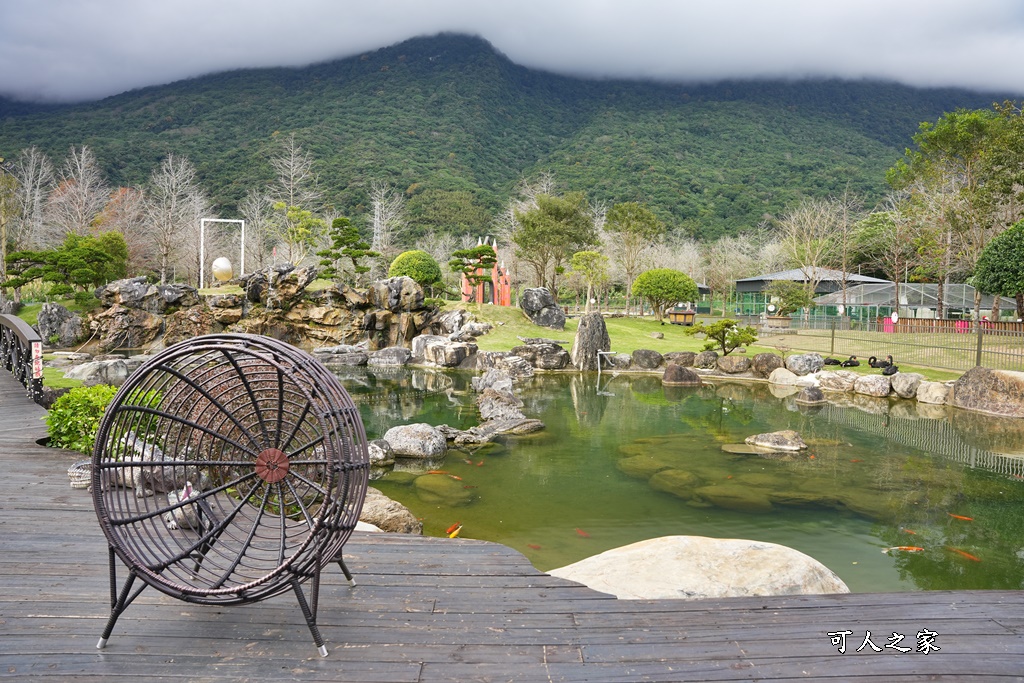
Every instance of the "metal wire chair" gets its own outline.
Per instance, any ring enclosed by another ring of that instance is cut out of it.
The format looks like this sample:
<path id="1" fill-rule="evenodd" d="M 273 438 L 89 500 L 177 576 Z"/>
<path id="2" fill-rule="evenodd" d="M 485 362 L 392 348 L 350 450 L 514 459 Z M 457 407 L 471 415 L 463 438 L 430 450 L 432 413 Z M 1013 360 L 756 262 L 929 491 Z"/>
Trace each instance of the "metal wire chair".
<path id="1" fill-rule="evenodd" d="M 365 432 L 357 408 L 335 376 L 305 352 L 267 337 L 223 334 L 198 337 L 170 347 L 141 366 L 120 389 L 101 420 L 92 460 L 92 493 L 97 517 L 109 543 L 112 611 L 97 647 L 104 648 L 119 616 L 147 585 L 175 598 L 194 603 L 223 605 L 255 602 L 293 590 L 321 656 L 328 654 L 316 622 L 321 568 L 336 561 L 351 584 L 355 583 L 340 554 L 357 522 L 368 484 L 369 464 Z M 115 555 L 127 566 L 128 577 L 118 592 Z M 308 602 L 301 586 L 311 579 L 312 585 Z"/>

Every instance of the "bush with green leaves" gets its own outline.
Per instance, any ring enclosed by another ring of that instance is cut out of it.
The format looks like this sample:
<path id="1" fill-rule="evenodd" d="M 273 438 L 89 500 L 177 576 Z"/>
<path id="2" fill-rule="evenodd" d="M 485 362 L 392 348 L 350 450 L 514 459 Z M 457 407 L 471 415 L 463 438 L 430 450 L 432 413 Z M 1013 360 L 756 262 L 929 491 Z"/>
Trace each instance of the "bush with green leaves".
<path id="1" fill-rule="evenodd" d="M 659 268 L 646 271 L 640 274 L 633 284 L 632 293 L 646 300 L 654 311 L 657 320 L 662 321 L 665 308 L 679 302 L 694 302 L 700 297 L 697 286 L 689 276 L 677 270 L 666 268 Z"/>
<path id="2" fill-rule="evenodd" d="M 756 331 L 751 326 L 738 327 L 738 321 L 730 319 L 722 319 L 710 324 L 697 323 L 691 327 L 685 329 L 684 332 L 689 335 L 704 334 L 706 339 L 703 350 L 716 350 L 721 351 L 723 355 L 727 355 L 734 350 L 742 346 L 745 347 L 757 341 Z"/>
<path id="3" fill-rule="evenodd" d="M 785 280 L 774 280 L 762 290 L 778 307 L 774 314 L 781 317 L 789 316 L 800 308 L 810 308 L 814 306 L 813 297 L 808 286 L 795 281 Z"/>
<path id="4" fill-rule="evenodd" d="M 105 410 L 117 392 L 117 388 L 109 385 L 98 385 L 90 387 L 76 387 L 57 399 L 50 409 L 46 419 L 51 446 L 91 454 L 93 449 L 99 425 Z"/>
<path id="5" fill-rule="evenodd" d="M 388 273 L 389 277 L 396 277 L 405 276 L 409 277 L 425 288 L 430 287 L 440 282 L 443 277 L 440 267 L 435 259 L 422 250 L 413 250 L 400 253 L 391 264 Z"/>

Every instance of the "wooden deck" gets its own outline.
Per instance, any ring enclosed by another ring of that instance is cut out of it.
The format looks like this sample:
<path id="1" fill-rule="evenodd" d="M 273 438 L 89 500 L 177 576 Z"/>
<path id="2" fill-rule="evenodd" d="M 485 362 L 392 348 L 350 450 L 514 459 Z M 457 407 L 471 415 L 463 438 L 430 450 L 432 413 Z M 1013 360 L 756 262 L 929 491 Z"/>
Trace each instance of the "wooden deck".
<path id="1" fill-rule="evenodd" d="M 0 376 L 0 678 L 64 681 L 372 681 L 389 683 L 439 681 L 591 681 L 876 680 L 1024 680 L 1024 592 L 944 592 L 732 599 L 705 601 L 621 601 L 536 571 L 517 551 L 488 542 L 358 533 L 346 547 L 346 558 L 360 585 L 349 589 L 339 571 L 326 571 L 318 621 L 331 654 L 319 658 L 293 595 L 241 607 L 213 607 L 183 603 L 149 589 L 121 617 L 105 651 L 95 648 L 109 611 L 107 549 L 87 492 L 70 488 L 65 471 L 74 458 L 34 443 L 45 434 L 42 410 L 25 400 L 23 390 L 7 375 Z M 902 633 L 913 648 L 918 631 L 934 631 L 939 651 L 899 654 L 892 650 L 855 652 L 869 629 L 876 646 L 884 647 L 893 632 Z M 839 654 L 826 633 L 850 630 L 846 654 Z"/>

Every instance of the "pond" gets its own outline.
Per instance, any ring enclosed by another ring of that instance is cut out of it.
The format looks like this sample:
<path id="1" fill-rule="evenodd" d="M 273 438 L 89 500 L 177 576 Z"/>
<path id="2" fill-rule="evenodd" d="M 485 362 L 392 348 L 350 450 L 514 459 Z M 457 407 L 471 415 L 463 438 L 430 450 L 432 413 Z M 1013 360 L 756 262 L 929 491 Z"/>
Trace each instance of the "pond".
<path id="1" fill-rule="evenodd" d="M 462 523 L 461 537 L 496 541 L 521 551 L 538 569 L 549 570 L 622 545 L 665 535 L 694 535 L 767 541 L 795 548 L 834 570 L 854 592 L 954 589 L 1019 589 L 1024 587 L 1024 459 L 994 451 L 1008 449 L 989 442 L 974 444 L 978 417 L 947 414 L 945 408 L 881 399 L 849 399 L 857 405 L 798 409 L 792 397 L 776 397 L 766 385 L 729 383 L 697 388 L 662 387 L 659 377 L 551 374 L 536 377 L 515 388 L 527 417 L 542 419 L 547 429 L 532 435 L 508 438 L 473 453 L 451 449 L 442 464 L 402 463 L 372 484 L 422 518 L 425 535 L 443 536 L 453 524 Z M 338 373 L 360 406 L 369 438 L 379 438 L 393 425 L 416 422 L 467 428 L 478 423 L 469 375 L 410 370 L 347 369 Z M 794 428 L 811 446 L 806 452 L 781 459 L 726 452 L 751 434 Z"/>

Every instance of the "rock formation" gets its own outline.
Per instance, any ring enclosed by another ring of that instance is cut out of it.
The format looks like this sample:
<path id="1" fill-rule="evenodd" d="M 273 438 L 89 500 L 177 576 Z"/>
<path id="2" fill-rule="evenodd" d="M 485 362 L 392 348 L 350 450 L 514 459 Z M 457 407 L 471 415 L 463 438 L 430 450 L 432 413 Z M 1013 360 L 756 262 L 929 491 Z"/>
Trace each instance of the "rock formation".
<path id="1" fill-rule="evenodd" d="M 520 300 L 520 306 L 533 323 L 540 326 L 563 331 L 565 324 L 565 315 L 548 289 L 544 288 L 532 288 L 524 290 Z"/>
<path id="2" fill-rule="evenodd" d="M 570 354 L 572 366 L 581 371 L 598 370 L 598 351 L 606 352 L 611 350 L 611 342 L 603 316 L 595 311 L 583 315 L 580 319 Z"/>

